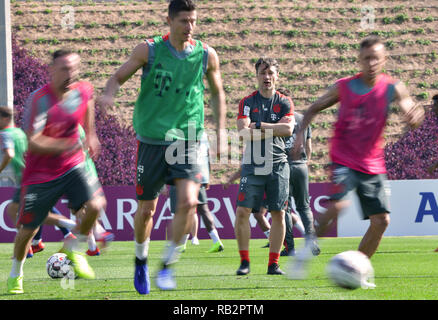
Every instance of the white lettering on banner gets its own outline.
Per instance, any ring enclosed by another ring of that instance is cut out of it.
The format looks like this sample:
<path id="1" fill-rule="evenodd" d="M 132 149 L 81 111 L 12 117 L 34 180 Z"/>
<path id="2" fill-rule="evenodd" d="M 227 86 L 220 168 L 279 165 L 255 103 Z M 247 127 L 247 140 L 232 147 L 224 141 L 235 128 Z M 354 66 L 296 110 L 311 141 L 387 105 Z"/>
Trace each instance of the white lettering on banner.
<path id="1" fill-rule="evenodd" d="M 415 221 L 415 223 L 419 223 L 423 222 L 423 219 L 425 215 L 432 215 L 434 222 L 438 222 L 438 206 L 433 192 L 422 192 L 418 193 L 421 195 L 421 200 Z"/>
<path id="2" fill-rule="evenodd" d="M 106 212 L 102 209 L 100 212 L 100 214 L 99 219 L 102 225 L 105 230 L 112 230 L 111 224 L 110 223 L 107 217 Z"/>
<path id="3" fill-rule="evenodd" d="M 126 219 L 132 228 L 134 228 L 133 218 L 132 216 L 137 210 L 137 201 L 133 199 L 117 199 L 117 230 L 123 230 L 124 228 L 124 223 L 123 221 L 125 217 Z M 126 203 L 130 205 L 130 209 L 126 212 L 124 212 L 124 204 Z"/>
<path id="4" fill-rule="evenodd" d="M 321 214 L 325 213 L 325 212 L 327 209 L 319 204 L 323 200 L 328 200 L 329 198 L 329 196 L 322 195 L 324 196 L 320 196 L 315 199 L 314 206 L 315 211 L 316 211 Z"/>
<path id="5" fill-rule="evenodd" d="M 223 200 L 229 217 L 233 227 L 234 229 L 235 223 L 235 212 L 230 199 L 229 197 L 224 197 Z"/>
<path id="6" fill-rule="evenodd" d="M 6 208 L 8 205 L 12 200 L 6 200 L 8 201 L 4 201 L 0 206 L 0 227 L 6 231 L 16 232 L 16 229 L 8 226 L 7 225 L 4 218 L 6 213 Z"/>
<path id="7" fill-rule="evenodd" d="M 154 228 L 155 230 L 159 229 L 162 220 L 172 220 L 173 218 L 172 214 L 170 212 L 170 199 L 168 198 L 164 204 L 162 208 L 158 218 L 155 224 Z M 168 208 L 170 215 L 168 216 L 164 216 L 165 213 Z"/>

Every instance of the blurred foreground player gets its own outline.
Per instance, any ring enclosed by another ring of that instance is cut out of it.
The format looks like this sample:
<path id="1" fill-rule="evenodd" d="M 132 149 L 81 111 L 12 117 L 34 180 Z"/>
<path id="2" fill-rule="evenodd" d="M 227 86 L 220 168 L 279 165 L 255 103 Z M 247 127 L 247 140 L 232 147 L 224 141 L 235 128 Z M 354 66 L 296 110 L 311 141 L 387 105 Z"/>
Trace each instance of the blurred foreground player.
<path id="1" fill-rule="evenodd" d="M 317 236 L 322 236 L 332 220 L 336 218 L 343 209 L 350 205 L 347 195 L 351 191 L 355 190 L 359 198 L 364 219 L 370 219 L 369 228 L 360 242 L 358 250 L 370 257 L 375 253 L 389 223 L 389 187 L 386 180 L 386 170 L 383 146 L 384 146 L 383 133 L 391 102 L 395 101 L 400 107 L 409 125 L 414 128 L 420 125 L 424 117 L 424 111 L 421 107 L 417 106 L 409 95 L 406 87 L 402 82 L 395 80 L 382 72 L 387 58 L 385 47 L 381 40 L 377 37 L 372 36 L 362 40 L 360 47 L 359 60 L 362 71 L 354 76 L 338 80 L 326 93 L 310 106 L 304 116 L 301 131 L 305 130 L 315 115 L 319 112 L 339 102 L 338 118 L 335 124 L 334 136 L 331 141 L 330 154 L 332 165 L 332 188 L 331 202 L 326 212 L 318 221 Z M 310 246 L 307 245 L 297 253 L 295 259 L 291 259 L 288 277 L 300 279 L 306 277 L 306 266 L 312 255 Z M 299 153 L 303 145 L 303 132 L 299 132 L 292 152 Z"/>
<path id="2" fill-rule="evenodd" d="M 77 240 L 85 241 L 101 210 L 106 204 L 103 197 L 95 198 L 102 190 L 98 181 L 90 180 L 84 168 L 84 155 L 78 132 L 78 124 L 83 121 L 87 135 L 87 143 L 91 156 L 97 156 L 100 150 L 100 145 L 95 132 L 94 119 L 93 87 L 87 82 L 78 81 L 80 60 L 78 55 L 67 50 L 59 50 L 54 53 L 49 67 L 50 83 L 33 92 L 27 101 L 24 130 L 28 139 L 28 150 L 25 157 L 25 168 L 23 173 L 18 224 L 19 228 L 15 239 L 12 268 L 7 282 L 9 294 L 23 293 L 23 267 L 26 253 L 29 248 L 31 240 L 55 203 L 64 195 L 75 206 L 79 207 L 85 204 L 86 212 L 77 229 L 79 238 L 66 243 L 66 254 L 73 263 L 75 273 L 82 278 L 92 279 L 96 276 L 84 256 L 77 251 Z M 95 182 L 92 186 L 91 181 Z"/>

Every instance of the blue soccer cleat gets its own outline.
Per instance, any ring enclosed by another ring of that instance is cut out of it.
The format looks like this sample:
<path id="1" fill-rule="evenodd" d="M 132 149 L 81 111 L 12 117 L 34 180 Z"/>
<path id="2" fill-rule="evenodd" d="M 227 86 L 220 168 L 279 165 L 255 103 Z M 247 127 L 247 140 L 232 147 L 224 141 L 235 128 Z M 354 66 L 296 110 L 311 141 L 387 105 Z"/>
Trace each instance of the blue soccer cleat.
<path id="1" fill-rule="evenodd" d="M 135 262 L 135 263 L 134 286 L 138 293 L 144 295 L 149 294 L 150 290 L 150 284 L 149 273 L 146 258 L 145 260 L 141 260 L 136 257 Z"/>
<path id="2" fill-rule="evenodd" d="M 168 268 L 162 268 L 158 273 L 156 279 L 156 285 L 162 290 L 174 290 L 176 287 L 176 282 L 174 278 L 173 271 L 172 269 Z"/>

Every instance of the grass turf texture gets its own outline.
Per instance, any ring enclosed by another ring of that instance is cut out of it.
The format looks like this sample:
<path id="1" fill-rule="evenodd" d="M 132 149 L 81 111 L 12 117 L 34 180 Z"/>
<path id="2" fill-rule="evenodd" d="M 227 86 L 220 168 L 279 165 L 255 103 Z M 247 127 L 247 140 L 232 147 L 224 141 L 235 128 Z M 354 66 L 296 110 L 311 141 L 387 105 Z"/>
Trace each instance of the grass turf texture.
<path id="1" fill-rule="evenodd" d="M 145 296 L 137 294 L 133 286 L 134 246 L 132 242 L 114 242 L 106 252 L 100 256 L 87 258 L 97 274 L 95 280 L 75 279 L 74 288 L 62 289 L 61 279 L 52 279 L 46 274 L 45 266 L 47 259 L 61 247 L 61 243 L 47 243 L 44 251 L 36 254 L 25 262 L 24 271 L 24 294 L 16 296 L 6 294 L 6 282 L 11 266 L 12 244 L 0 244 L 0 284 L 1 282 L 0 300 L 39 299 L 52 300 L 123 300 L 127 299 L 178 300 L 272 300 L 389 300 L 434 300 L 438 298 L 438 254 L 433 251 L 438 245 L 438 236 L 431 237 L 388 237 L 384 238 L 378 251 L 371 260 L 375 270 L 377 288 L 373 290 L 346 290 L 333 285 L 326 276 L 325 268 L 330 258 L 340 252 L 357 248 L 360 238 L 328 238 L 320 240 L 321 255 L 312 260 L 309 277 L 305 280 L 289 280 L 283 276 L 266 276 L 269 249 L 261 248 L 268 241 L 265 239 L 251 240 L 250 248 L 251 272 L 249 276 L 235 276 L 240 261 L 235 240 L 224 240 L 225 251 L 211 254 L 205 253 L 213 243 L 209 240 L 201 240 L 199 246 L 194 246 L 188 241 L 186 252 L 182 254 L 176 266 L 177 289 L 173 291 L 160 291 L 154 284 L 155 277 L 165 241 L 151 241 L 149 256 L 149 265 L 152 282 L 151 293 Z M 280 267 L 287 269 L 288 257 L 280 257 Z M 296 239 L 296 247 L 300 248 L 303 243 L 301 239 Z"/>

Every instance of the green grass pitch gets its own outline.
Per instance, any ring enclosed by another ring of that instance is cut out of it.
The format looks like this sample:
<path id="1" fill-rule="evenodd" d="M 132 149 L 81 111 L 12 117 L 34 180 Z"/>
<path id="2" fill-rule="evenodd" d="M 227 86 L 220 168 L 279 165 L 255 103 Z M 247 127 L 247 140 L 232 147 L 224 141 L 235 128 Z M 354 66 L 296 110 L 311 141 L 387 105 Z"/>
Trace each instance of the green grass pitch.
<path id="1" fill-rule="evenodd" d="M 58 279 L 51 279 L 46 273 L 45 264 L 49 256 L 61 247 L 61 243 L 46 243 L 46 249 L 26 261 L 24 268 L 24 286 L 25 294 L 14 296 L 6 294 L 6 282 L 11 266 L 12 244 L 0 244 L 0 300 L 38 299 L 49 300 L 236 300 L 403 300 L 436 300 L 438 296 L 438 253 L 433 252 L 438 246 L 438 235 L 429 237 L 385 237 L 371 261 L 375 270 L 376 289 L 366 289 L 348 290 L 337 287 L 330 282 L 325 273 L 326 264 L 332 256 L 340 252 L 357 248 L 360 238 L 325 238 L 320 241 L 322 253 L 311 262 L 309 277 L 305 280 L 289 280 L 283 276 L 270 276 L 266 274 L 267 269 L 268 249 L 260 247 L 267 243 L 266 239 L 251 240 L 250 248 L 251 272 L 249 276 L 236 276 L 235 272 L 240 263 L 236 240 L 224 240 L 225 250 L 219 253 L 210 254 L 206 253 L 212 242 L 208 240 L 201 240 L 199 247 L 188 243 L 186 252 L 182 254 L 176 266 L 177 289 L 173 291 L 160 291 L 154 284 L 155 277 L 165 241 L 152 241 L 150 245 L 149 260 L 150 273 L 152 282 L 150 294 L 145 296 L 137 294 L 133 286 L 134 254 L 133 242 L 114 242 L 102 256 L 88 258 L 96 273 L 96 280 L 87 280 L 77 279 L 72 283 L 62 282 Z M 288 257 L 281 257 L 280 265 L 284 271 L 287 267 Z M 297 249 L 303 244 L 302 239 L 296 239 Z"/>

